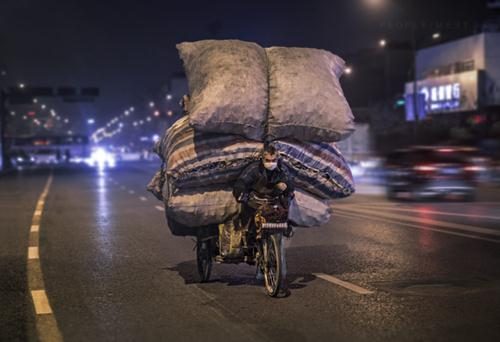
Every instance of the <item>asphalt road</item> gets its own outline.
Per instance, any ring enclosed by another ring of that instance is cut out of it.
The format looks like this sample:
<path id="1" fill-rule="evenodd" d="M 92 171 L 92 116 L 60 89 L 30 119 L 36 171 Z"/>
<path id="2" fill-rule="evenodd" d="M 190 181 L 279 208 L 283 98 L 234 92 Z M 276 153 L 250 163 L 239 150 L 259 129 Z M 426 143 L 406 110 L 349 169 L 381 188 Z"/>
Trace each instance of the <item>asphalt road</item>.
<path id="1" fill-rule="evenodd" d="M 288 277 L 292 295 L 275 300 L 266 296 L 260 283 L 255 280 L 255 268 L 245 265 L 214 265 L 213 281 L 199 285 L 192 239 L 171 236 L 165 221 L 160 202 L 144 190 L 156 167 L 149 164 L 129 164 L 101 174 L 93 170 L 63 169 L 34 171 L 0 176 L 0 341 L 34 340 L 99 341 L 475 341 L 500 341 L 500 187 L 483 187 L 475 203 L 390 203 L 381 196 L 356 195 L 335 203 L 333 220 L 325 227 L 298 230 L 293 238 L 287 241 Z"/>

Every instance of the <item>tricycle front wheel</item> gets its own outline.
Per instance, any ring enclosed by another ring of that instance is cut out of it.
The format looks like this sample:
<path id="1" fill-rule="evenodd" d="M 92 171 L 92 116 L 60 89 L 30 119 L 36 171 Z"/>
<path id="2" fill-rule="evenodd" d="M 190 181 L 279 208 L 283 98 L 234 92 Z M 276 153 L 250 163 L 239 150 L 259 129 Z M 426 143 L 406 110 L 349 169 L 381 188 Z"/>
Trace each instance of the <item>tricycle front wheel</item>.
<path id="1" fill-rule="evenodd" d="M 262 241 L 263 258 L 261 260 L 261 268 L 263 272 L 266 292 L 270 297 L 276 297 L 281 292 L 286 292 L 287 288 L 286 283 L 286 262 L 283 242 L 282 233 L 277 233 L 269 236 Z"/>

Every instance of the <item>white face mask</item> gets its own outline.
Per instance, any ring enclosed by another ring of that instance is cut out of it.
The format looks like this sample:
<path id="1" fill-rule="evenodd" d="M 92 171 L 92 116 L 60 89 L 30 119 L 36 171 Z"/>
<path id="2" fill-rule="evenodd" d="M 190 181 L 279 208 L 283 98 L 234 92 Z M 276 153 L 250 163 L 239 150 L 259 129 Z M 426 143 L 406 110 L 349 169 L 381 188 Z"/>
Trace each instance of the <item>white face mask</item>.
<path id="1" fill-rule="evenodd" d="M 277 167 L 277 162 L 264 162 L 263 164 L 266 169 L 270 171 L 272 171 L 276 169 Z"/>

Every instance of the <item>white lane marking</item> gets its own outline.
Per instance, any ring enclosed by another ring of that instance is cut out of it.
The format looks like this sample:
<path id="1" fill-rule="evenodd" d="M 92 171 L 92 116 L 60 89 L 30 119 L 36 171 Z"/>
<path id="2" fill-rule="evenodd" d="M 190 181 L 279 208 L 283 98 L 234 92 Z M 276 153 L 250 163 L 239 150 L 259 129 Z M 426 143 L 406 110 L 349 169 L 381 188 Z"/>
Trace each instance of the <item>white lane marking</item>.
<path id="1" fill-rule="evenodd" d="M 121 189 L 124 190 L 127 188 L 125 186 L 121 186 Z"/>
<path id="2" fill-rule="evenodd" d="M 33 224 L 32 226 L 31 224 L 30 232 L 38 232 L 39 230 L 39 225 Z"/>
<path id="3" fill-rule="evenodd" d="M 36 246 L 30 246 L 32 247 L 28 247 L 28 259 L 30 260 L 39 259 L 39 248 Z"/>
<path id="4" fill-rule="evenodd" d="M 131 194 L 135 194 L 135 191 L 134 190 L 130 190 L 129 193 Z"/>
<path id="5" fill-rule="evenodd" d="M 374 293 L 374 291 L 369 290 L 348 282 L 344 281 L 333 276 L 322 273 L 314 273 L 313 275 L 324 280 L 329 282 L 340 286 L 359 294 L 365 295 Z"/>
<path id="6" fill-rule="evenodd" d="M 431 210 L 423 209 L 424 208 L 419 209 L 403 208 L 393 207 L 389 207 L 385 206 L 384 210 L 393 211 L 412 212 L 424 214 L 434 214 L 440 216 L 451 216 L 473 218 L 481 218 L 495 220 L 500 220 L 500 216 L 496 216 L 473 214 L 468 214 L 451 212 L 447 212 Z M 379 210 L 381 206 L 359 203 L 359 207 L 375 209 Z M 355 207 L 355 205 L 343 206 L 349 208 Z"/>
<path id="7" fill-rule="evenodd" d="M 156 209 L 160 211 L 164 211 L 165 209 L 163 207 L 159 206 L 155 206 Z"/>
<path id="8" fill-rule="evenodd" d="M 52 309 L 49 303 L 45 290 L 32 290 L 31 293 L 33 301 L 35 307 L 35 311 L 37 315 L 52 314 Z"/>
<path id="9" fill-rule="evenodd" d="M 455 223 L 443 221 L 422 217 L 405 215 L 401 215 L 390 213 L 374 210 L 358 208 L 337 208 L 337 210 L 346 213 L 357 213 L 373 215 L 394 219 L 416 223 L 422 224 L 426 224 L 446 228 L 457 229 L 471 233 L 478 233 L 492 235 L 496 236 L 500 236 L 500 230 L 497 230 L 486 228 L 469 225 Z"/>
<path id="10" fill-rule="evenodd" d="M 376 217 L 357 214 L 343 213 L 336 212 L 335 216 L 347 218 L 353 219 L 352 218 L 361 220 L 365 222 L 372 220 L 376 220 L 382 222 L 394 224 L 398 226 L 403 226 L 422 230 L 426 230 L 436 232 L 462 237 L 469 238 L 477 240 L 481 240 L 496 243 L 500 243 L 500 240 L 490 239 L 468 234 L 455 232 L 442 229 L 426 227 L 421 226 L 403 222 Z"/>
<path id="11" fill-rule="evenodd" d="M 140 199 L 142 201 L 147 201 L 147 198 L 143 196 L 141 196 Z"/>

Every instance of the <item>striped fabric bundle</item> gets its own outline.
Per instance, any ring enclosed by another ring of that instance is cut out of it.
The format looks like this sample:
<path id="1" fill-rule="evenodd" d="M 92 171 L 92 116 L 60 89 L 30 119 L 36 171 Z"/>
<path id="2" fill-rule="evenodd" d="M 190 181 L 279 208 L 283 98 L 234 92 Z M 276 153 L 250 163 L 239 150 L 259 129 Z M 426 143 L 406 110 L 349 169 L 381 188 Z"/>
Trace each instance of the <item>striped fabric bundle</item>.
<path id="1" fill-rule="evenodd" d="M 179 189 L 190 189 L 215 185 L 231 186 L 246 166 L 259 158 L 259 153 L 262 148 L 262 143 L 250 140 L 234 135 L 218 135 L 195 132 L 190 126 L 188 118 L 181 118 L 167 132 L 157 147 L 157 152 L 166 160 L 166 173 L 171 185 L 172 195 Z M 280 153 L 284 162 L 294 177 L 296 187 L 326 200 L 348 196 L 354 192 L 353 178 L 347 163 L 334 143 L 314 143 L 295 141 L 284 141 L 278 140 L 273 143 Z"/>
<path id="2" fill-rule="evenodd" d="M 330 200 L 331 199 L 347 197 L 354 192 L 354 180 L 348 164 L 334 143 L 318 143 L 294 141 L 286 141 L 278 140 L 274 144 L 280 153 L 285 164 L 289 169 L 293 177 L 296 187 L 315 195 L 322 199 Z"/>
<path id="3" fill-rule="evenodd" d="M 259 158 L 259 152 L 263 145 L 259 142 L 246 139 L 237 135 L 223 135 L 197 132 L 190 126 L 188 116 L 177 121 L 166 133 L 157 146 L 156 151 L 166 162 L 166 175 L 173 183 L 174 188 L 195 188 L 201 186 L 213 185 L 218 184 L 231 186 L 246 166 Z"/>

